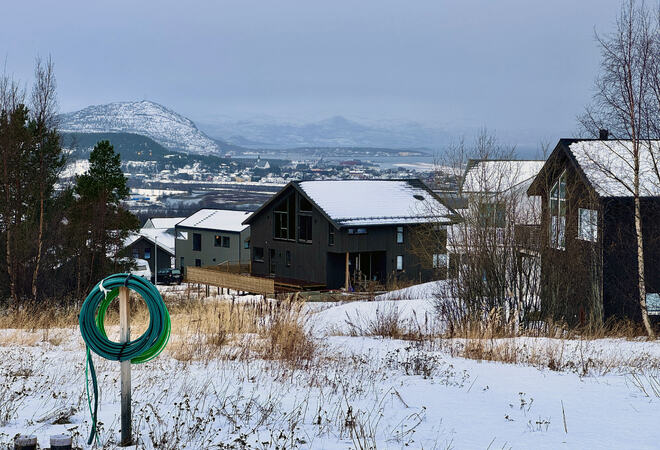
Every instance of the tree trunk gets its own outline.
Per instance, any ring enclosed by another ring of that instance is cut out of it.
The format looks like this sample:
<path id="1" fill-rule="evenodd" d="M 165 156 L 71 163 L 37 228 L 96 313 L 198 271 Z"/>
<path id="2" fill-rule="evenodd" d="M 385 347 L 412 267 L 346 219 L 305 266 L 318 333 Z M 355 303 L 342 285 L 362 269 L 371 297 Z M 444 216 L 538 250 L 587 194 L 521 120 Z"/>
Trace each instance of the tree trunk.
<path id="1" fill-rule="evenodd" d="M 649 319 L 646 303 L 645 270 L 644 256 L 643 239 L 641 217 L 641 204 L 640 199 L 637 195 L 634 199 L 634 214 L 637 245 L 638 278 L 639 296 L 639 300 L 641 311 L 642 320 L 648 335 L 651 339 L 655 338 L 654 332 Z"/>
<path id="2" fill-rule="evenodd" d="M 35 266 L 32 279 L 32 294 L 33 300 L 37 301 L 37 284 L 42 252 L 43 242 L 44 214 L 44 190 L 43 187 L 40 191 L 40 214 L 38 236 L 37 252 Z"/>

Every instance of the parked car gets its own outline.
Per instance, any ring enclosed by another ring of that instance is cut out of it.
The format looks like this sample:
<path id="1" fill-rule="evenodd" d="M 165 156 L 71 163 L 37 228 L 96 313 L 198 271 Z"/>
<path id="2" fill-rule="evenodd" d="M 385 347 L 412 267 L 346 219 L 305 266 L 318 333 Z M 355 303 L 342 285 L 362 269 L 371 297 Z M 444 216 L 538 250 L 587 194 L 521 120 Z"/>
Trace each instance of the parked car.
<path id="1" fill-rule="evenodd" d="M 179 269 L 171 268 L 167 268 L 165 269 L 159 269 L 157 273 L 158 277 L 157 281 L 160 284 L 181 284 L 183 277 L 182 273 Z M 156 281 L 152 275 L 152 282 Z"/>
<path id="2" fill-rule="evenodd" d="M 152 273 L 150 269 L 149 265 L 147 261 L 143 259 L 137 259 L 137 258 L 133 260 L 134 267 L 130 269 L 130 273 L 137 276 L 140 276 L 148 280 L 152 279 Z"/>

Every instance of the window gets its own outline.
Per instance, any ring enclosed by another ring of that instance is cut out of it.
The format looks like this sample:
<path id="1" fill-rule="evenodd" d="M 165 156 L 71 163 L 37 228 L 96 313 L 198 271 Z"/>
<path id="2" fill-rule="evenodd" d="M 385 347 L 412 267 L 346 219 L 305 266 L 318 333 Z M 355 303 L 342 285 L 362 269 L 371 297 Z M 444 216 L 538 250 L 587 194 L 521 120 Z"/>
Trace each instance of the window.
<path id="1" fill-rule="evenodd" d="M 295 222 L 296 218 L 295 203 L 295 195 L 291 194 L 280 202 L 274 209 L 274 238 L 280 239 L 295 240 Z"/>
<path id="2" fill-rule="evenodd" d="M 335 230 L 332 224 L 328 224 L 329 228 L 328 229 L 328 244 L 329 246 L 333 246 L 335 243 Z"/>
<path id="3" fill-rule="evenodd" d="M 397 226 L 396 229 L 396 242 L 399 244 L 403 243 L 404 241 L 403 226 Z"/>
<path id="4" fill-rule="evenodd" d="M 197 233 L 193 233 L 193 246 L 192 250 L 195 251 L 201 251 L 201 238 L 202 238 L 201 234 Z"/>
<path id="5" fill-rule="evenodd" d="M 264 249 L 261 247 L 254 247 L 253 252 L 253 260 L 257 262 L 263 262 L 264 260 Z"/>
<path id="6" fill-rule="evenodd" d="M 216 247 L 220 247 L 222 244 L 222 237 L 219 235 L 215 235 L 214 238 L 214 246 Z"/>
<path id="7" fill-rule="evenodd" d="M 201 267 L 201 259 L 195 259 L 195 266 L 197 267 Z"/>
<path id="8" fill-rule="evenodd" d="M 132 253 L 132 255 L 134 259 L 138 259 L 140 255 L 139 253 L 139 249 L 137 248 L 133 248 Z"/>
<path id="9" fill-rule="evenodd" d="M 432 262 L 433 266 L 434 269 L 447 268 L 448 266 L 449 259 L 447 254 L 433 254 L 432 258 Z"/>
<path id="10" fill-rule="evenodd" d="M 184 257 L 180 257 L 180 268 L 183 269 L 185 268 L 185 261 Z"/>
<path id="11" fill-rule="evenodd" d="M 304 242 L 311 243 L 312 241 L 312 215 L 299 215 L 299 230 L 298 232 L 299 240 Z"/>
<path id="12" fill-rule="evenodd" d="M 145 248 L 144 253 L 144 259 L 150 259 L 151 253 L 151 249 L 149 248 Z"/>
<path id="13" fill-rule="evenodd" d="M 479 205 L 479 221 L 481 226 L 489 227 L 502 228 L 505 226 L 505 204 L 502 202 L 498 202 L 494 203 L 485 203 Z"/>
<path id="14" fill-rule="evenodd" d="M 402 271 L 403 269 L 403 256 L 401 255 L 397 255 L 396 258 L 396 270 L 398 271 Z"/>
<path id="15" fill-rule="evenodd" d="M 291 265 L 291 252 L 288 250 L 286 250 L 285 255 L 285 262 L 287 267 L 290 267 Z"/>
<path id="16" fill-rule="evenodd" d="M 245 240 L 244 243 L 244 249 L 249 249 L 250 247 L 250 240 Z"/>
<path id="17" fill-rule="evenodd" d="M 222 239 L 222 247 L 226 248 L 230 248 L 230 237 L 227 236 L 223 236 Z"/>
<path id="18" fill-rule="evenodd" d="M 554 184 L 550 192 L 549 204 L 550 218 L 550 234 L 550 247 L 564 250 L 565 246 L 566 212 L 566 174 L 564 171 L 559 178 Z"/>
<path id="19" fill-rule="evenodd" d="M 578 238 L 587 241 L 596 242 L 598 237 L 598 214 L 597 210 L 579 208 L 578 213 L 579 211 L 578 218 L 579 219 L 578 226 Z"/>
<path id="20" fill-rule="evenodd" d="M 302 196 L 300 196 L 300 208 L 299 208 L 301 212 L 312 212 L 312 204 L 307 199 Z"/>
<path id="21" fill-rule="evenodd" d="M 367 229 L 365 228 L 357 228 L 355 233 L 358 234 L 367 234 Z"/>

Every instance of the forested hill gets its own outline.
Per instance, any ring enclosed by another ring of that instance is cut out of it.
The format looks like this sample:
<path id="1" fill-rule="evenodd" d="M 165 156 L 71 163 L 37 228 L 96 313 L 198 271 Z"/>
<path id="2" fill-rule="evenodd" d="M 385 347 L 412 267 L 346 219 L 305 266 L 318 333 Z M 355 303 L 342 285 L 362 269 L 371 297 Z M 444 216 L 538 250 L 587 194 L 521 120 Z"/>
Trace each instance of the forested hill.
<path id="1" fill-rule="evenodd" d="M 63 149 L 64 148 L 73 150 L 73 156 L 80 159 L 86 159 L 93 148 L 100 140 L 108 140 L 114 147 L 115 151 L 121 155 L 122 160 L 158 160 L 163 159 L 165 155 L 178 153 L 167 149 L 163 146 L 152 139 L 145 136 L 131 133 L 91 133 L 66 132 L 61 133 Z"/>

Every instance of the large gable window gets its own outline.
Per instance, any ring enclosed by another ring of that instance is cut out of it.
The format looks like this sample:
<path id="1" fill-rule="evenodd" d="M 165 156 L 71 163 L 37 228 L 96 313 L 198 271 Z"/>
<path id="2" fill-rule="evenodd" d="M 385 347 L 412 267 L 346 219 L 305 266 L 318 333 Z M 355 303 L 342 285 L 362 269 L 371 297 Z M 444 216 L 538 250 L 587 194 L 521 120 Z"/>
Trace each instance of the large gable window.
<path id="1" fill-rule="evenodd" d="M 550 234 L 550 247 L 558 249 L 565 249 L 566 213 L 566 172 L 563 172 L 554 184 L 550 192 L 549 204 L 550 218 Z"/>
<path id="2" fill-rule="evenodd" d="M 306 198 L 299 194 L 299 204 L 298 227 L 298 237 L 299 241 L 308 243 L 312 243 L 312 204 Z"/>
<path id="3" fill-rule="evenodd" d="M 578 239 L 594 242 L 597 242 L 598 232 L 598 214 L 597 210 L 579 208 L 578 221 Z"/>
<path id="4" fill-rule="evenodd" d="M 291 194 L 274 207 L 274 238 L 280 239 L 295 240 L 295 223 L 296 219 L 295 202 L 295 195 Z"/>

